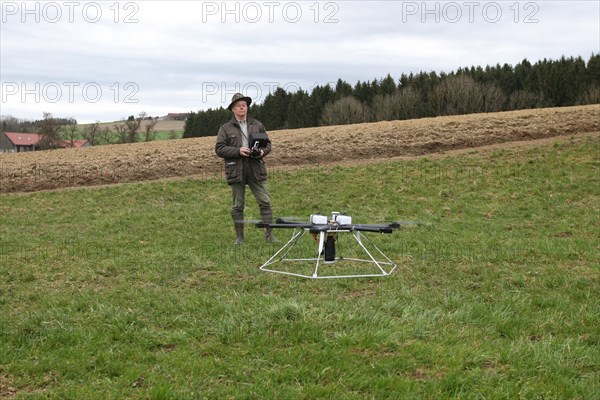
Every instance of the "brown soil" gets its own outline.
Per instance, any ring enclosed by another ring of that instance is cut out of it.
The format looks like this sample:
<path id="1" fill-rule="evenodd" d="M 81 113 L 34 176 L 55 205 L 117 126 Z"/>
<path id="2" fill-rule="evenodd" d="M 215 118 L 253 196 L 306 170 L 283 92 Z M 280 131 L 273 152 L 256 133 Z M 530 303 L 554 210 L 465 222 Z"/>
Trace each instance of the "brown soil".
<path id="1" fill-rule="evenodd" d="M 437 153 L 453 150 L 555 137 L 600 131 L 600 105 L 570 107 L 442 117 L 403 121 L 390 121 L 362 124 L 273 131 L 269 133 L 273 144 L 273 152 L 265 159 L 270 168 L 291 168 L 318 164 L 349 163 Z M 214 153 L 215 137 L 91 147 L 86 149 L 65 149 L 50 151 L 0 155 L 0 193 L 22 192 L 152 180 L 175 177 L 198 176 L 219 176 L 223 174 L 223 162 Z"/>

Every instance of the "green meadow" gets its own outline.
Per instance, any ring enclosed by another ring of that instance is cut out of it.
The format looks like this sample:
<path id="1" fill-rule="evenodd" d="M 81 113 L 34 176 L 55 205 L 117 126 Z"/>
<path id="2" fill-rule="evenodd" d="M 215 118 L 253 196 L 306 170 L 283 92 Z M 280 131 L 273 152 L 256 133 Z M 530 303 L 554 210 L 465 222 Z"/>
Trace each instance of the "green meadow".
<path id="1" fill-rule="evenodd" d="M 20 399 L 578 399 L 600 399 L 600 137 L 594 136 L 567 138 L 540 145 L 345 167 L 318 166 L 293 171 L 271 170 L 269 184 L 276 215 L 307 218 L 312 213 L 338 211 L 351 215 L 357 224 L 406 220 L 423 222 L 386 235 L 369 236 L 399 267 L 388 277 L 341 279 L 308 279 L 259 271 L 259 267 L 280 247 L 264 242 L 261 230 L 249 225 L 244 246 L 234 247 L 235 234 L 229 213 L 230 191 L 223 179 L 186 179 L 0 196 L 0 397 Z M 257 204 L 248 192 L 246 218 L 259 218 Z M 285 243 L 293 231 L 277 230 L 276 235 Z"/>

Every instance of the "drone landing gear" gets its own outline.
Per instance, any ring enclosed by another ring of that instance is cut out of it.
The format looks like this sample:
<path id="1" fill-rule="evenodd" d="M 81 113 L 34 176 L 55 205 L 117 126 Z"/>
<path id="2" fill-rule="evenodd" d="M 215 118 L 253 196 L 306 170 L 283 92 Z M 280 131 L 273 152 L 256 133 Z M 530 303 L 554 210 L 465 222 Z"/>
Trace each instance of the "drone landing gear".
<path id="1" fill-rule="evenodd" d="M 325 241 L 323 254 L 324 252 L 324 263 L 333 263 L 336 261 L 335 256 L 336 251 L 335 246 L 335 240 L 336 240 L 335 236 L 331 235 L 327 235 L 327 239 Z"/>
<path id="2" fill-rule="evenodd" d="M 335 278 L 372 277 L 387 276 L 393 272 L 397 265 L 386 256 L 367 236 L 359 231 L 341 230 L 332 230 L 317 232 L 318 250 L 316 258 L 287 258 L 302 246 L 301 240 L 310 229 L 294 229 L 291 239 L 286 243 L 267 261 L 259 269 L 263 271 L 314 279 Z M 368 259 L 336 257 L 336 246 L 337 236 L 341 233 L 349 233 L 358 245 L 357 250 L 367 254 Z M 326 275 L 320 274 L 319 269 L 321 262 L 333 268 L 327 268 L 330 273 Z M 302 273 L 303 268 L 309 268 L 314 261 L 315 265 L 312 275 Z M 373 270 L 375 267 L 375 272 L 365 272 L 366 269 Z M 353 273 L 348 273 L 347 269 L 352 269 Z M 381 259 L 376 259 L 375 255 Z"/>

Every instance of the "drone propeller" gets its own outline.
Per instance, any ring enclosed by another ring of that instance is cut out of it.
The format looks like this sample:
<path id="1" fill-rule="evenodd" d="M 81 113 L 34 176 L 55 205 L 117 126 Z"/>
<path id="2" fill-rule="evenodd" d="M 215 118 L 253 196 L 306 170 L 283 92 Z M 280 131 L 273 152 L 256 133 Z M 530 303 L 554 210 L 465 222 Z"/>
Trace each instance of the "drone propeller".
<path id="1" fill-rule="evenodd" d="M 402 226 L 407 226 L 426 225 L 430 225 L 430 223 L 420 221 L 402 220 L 397 220 L 399 221 L 395 221 L 390 224 L 391 225 L 396 229 L 401 227 Z"/>
<path id="2" fill-rule="evenodd" d="M 298 223 L 305 222 L 306 219 L 291 216 L 289 217 L 285 216 L 287 217 L 274 217 L 273 220 L 277 223 Z M 233 221 L 237 223 L 254 224 L 261 223 L 264 221 L 261 219 L 245 219 L 241 220 L 235 220 Z"/>
<path id="3" fill-rule="evenodd" d="M 234 220 L 234 223 L 250 224 L 255 225 L 263 222 L 262 221 L 262 220 L 255 219 L 251 219 L 249 220 Z"/>
<path id="4" fill-rule="evenodd" d="M 257 229 L 258 228 L 263 228 L 267 227 L 272 228 L 311 228 L 315 227 L 315 226 L 309 223 L 283 222 L 278 222 L 267 224 L 269 223 L 260 222 L 256 224 Z M 328 225 L 324 225 L 325 227 Z"/>

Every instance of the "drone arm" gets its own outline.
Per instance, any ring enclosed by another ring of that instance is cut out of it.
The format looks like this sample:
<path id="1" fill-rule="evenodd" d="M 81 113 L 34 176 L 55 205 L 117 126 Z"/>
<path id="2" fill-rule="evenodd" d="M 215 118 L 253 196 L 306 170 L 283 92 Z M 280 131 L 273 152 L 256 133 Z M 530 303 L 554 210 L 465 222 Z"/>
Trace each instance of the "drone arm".
<path id="1" fill-rule="evenodd" d="M 392 233 L 394 228 L 390 225 L 370 224 L 356 224 L 354 225 L 341 225 L 339 229 L 346 229 L 354 231 L 376 232 L 377 233 Z"/>
<path id="2" fill-rule="evenodd" d="M 359 231 L 381 233 L 393 233 L 394 230 L 400 228 L 401 223 L 395 222 L 387 224 L 333 224 L 331 223 L 323 224 L 305 223 L 288 221 L 278 218 L 275 223 L 269 223 L 259 222 L 255 225 L 259 228 L 264 228 L 268 227 L 273 228 L 281 228 L 308 229 L 313 233 L 339 230 L 344 231 Z"/>
<path id="3" fill-rule="evenodd" d="M 292 223 L 288 222 L 282 223 L 279 222 L 275 223 L 270 223 L 258 222 L 256 225 L 257 228 L 288 228 L 286 229 L 295 228 L 311 228 L 312 226 L 311 224 L 305 223 Z"/>

